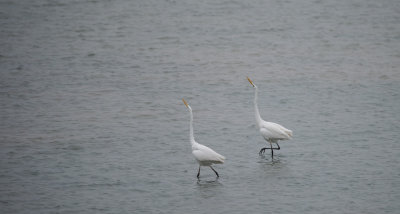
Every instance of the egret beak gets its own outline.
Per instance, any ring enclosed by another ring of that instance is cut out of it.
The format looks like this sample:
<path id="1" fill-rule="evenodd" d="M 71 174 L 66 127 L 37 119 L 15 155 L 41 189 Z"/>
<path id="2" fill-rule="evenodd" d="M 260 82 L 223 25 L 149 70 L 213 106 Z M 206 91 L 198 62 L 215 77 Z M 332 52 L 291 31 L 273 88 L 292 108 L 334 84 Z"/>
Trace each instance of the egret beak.
<path id="1" fill-rule="evenodd" d="M 255 86 L 252 81 L 251 81 L 249 77 L 247 77 L 247 79 L 254 88 Z"/>
<path id="2" fill-rule="evenodd" d="M 187 108 L 189 108 L 188 103 L 182 98 L 183 101 Z"/>

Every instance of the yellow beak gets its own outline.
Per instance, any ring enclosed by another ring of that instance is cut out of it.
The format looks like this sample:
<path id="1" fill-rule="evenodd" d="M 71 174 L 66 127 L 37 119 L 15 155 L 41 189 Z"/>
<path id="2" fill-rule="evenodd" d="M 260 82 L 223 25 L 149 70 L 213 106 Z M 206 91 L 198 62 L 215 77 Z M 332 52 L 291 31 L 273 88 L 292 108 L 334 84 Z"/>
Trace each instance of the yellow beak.
<path id="1" fill-rule="evenodd" d="M 255 86 L 249 77 L 247 77 L 247 79 L 254 88 Z"/>
<path id="2" fill-rule="evenodd" d="M 186 100 L 182 98 L 183 101 L 186 106 L 187 107 L 188 107 L 188 103 L 185 101 Z"/>

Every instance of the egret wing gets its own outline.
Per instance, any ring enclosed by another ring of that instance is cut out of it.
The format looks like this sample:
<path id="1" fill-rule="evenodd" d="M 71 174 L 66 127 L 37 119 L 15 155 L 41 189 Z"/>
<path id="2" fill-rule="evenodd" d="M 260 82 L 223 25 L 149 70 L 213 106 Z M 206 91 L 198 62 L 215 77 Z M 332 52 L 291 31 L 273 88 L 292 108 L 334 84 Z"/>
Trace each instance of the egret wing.
<path id="1" fill-rule="evenodd" d="M 287 129 L 280 125 L 275 123 L 269 122 L 264 122 L 260 128 L 260 131 L 264 138 L 267 139 L 282 139 L 280 140 L 287 139 L 291 139 L 292 133 L 292 131 L 288 129 Z"/>
<path id="2" fill-rule="evenodd" d="M 219 163 L 223 163 L 225 159 L 225 157 L 219 154 L 210 148 L 206 146 L 199 144 L 198 144 L 196 149 L 193 149 L 193 152 L 192 152 L 196 159 L 197 160 L 201 162 Z"/>

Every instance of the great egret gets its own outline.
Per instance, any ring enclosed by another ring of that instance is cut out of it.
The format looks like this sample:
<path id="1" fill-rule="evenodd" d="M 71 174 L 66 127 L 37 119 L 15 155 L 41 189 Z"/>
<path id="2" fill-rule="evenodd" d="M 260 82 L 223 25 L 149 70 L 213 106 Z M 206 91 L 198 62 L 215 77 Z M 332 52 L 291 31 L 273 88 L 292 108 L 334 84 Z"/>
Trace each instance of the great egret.
<path id="1" fill-rule="evenodd" d="M 192 148 L 192 153 L 199 164 L 198 175 L 197 173 L 197 178 L 199 178 L 200 174 L 200 167 L 203 166 L 208 166 L 214 171 L 217 176 L 218 178 L 219 176 L 218 172 L 214 169 L 213 169 L 211 165 L 214 164 L 223 164 L 225 159 L 225 157 L 219 154 L 210 148 L 201 144 L 197 143 L 194 139 L 193 130 L 193 115 L 191 107 L 188 104 L 184 99 L 182 99 L 184 103 L 189 110 L 190 114 L 190 140 Z"/>
<path id="2" fill-rule="evenodd" d="M 259 130 L 264 139 L 270 144 L 270 148 L 262 148 L 259 153 L 259 154 L 263 154 L 264 153 L 266 149 L 271 149 L 271 155 L 273 159 L 273 150 L 280 150 L 280 147 L 278 143 L 278 140 L 287 140 L 292 138 L 292 131 L 276 123 L 264 121 L 261 117 L 259 111 L 257 102 L 258 94 L 258 89 L 256 85 L 251 81 L 249 77 L 246 78 L 255 89 L 255 99 L 254 97 L 255 114 L 256 122 L 259 128 Z M 273 149 L 272 145 L 274 142 L 278 147 Z"/>

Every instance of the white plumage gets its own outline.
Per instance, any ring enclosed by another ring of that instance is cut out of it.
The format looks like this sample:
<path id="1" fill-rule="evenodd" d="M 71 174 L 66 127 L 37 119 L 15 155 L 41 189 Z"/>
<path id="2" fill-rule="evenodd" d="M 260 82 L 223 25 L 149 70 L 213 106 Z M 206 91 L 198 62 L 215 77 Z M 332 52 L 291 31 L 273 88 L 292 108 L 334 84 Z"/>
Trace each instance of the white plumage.
<path id="1" fill-rule="evenodd" d="M 259 112 L 257 100 L 258 98 L 258 89 L 256 85 L 247 77 L 248 80 L 255 89 L 255 99 L 254 97 L 255 114 L 256 122 L 259 128 L 259 130 L 261 134 L 266 141 L 270 143 L 270 148 L 262 148 L 259 153 L 261 154 L 265 152 L 266 149 L 271 149 L 271 154 L 273 159 L 273 150 L 280 150 L 280 147 L 278 143 L 278 140 L 287 140 L 292 138 L 292 131 L 286 128 L 279 124 L 271 122 L 264 121 L 261 117 Z M 273 143 L 277 145 L 278 147 L 273 149 L 272 145 Z"/>
<path id="2" fill-rule="evenodd" d="M 259 124 L 259 128 L 261 133 L 265 140 L 269 141 L 270 140 L 284 140 L 291 139 L 292 137 L 292 131 L 278 124 L 271 122 L 261 121 L 261 124 Z"/>
<path id="3" fill-rule="evenodd" d="M 198 143 L 194 140 L 193 127 L 193 115 L 191 107 L 190 107 L 184 99 L 182 99 L 184 103 L 189 110 L 190 114 L 190 140 L 192 148 L 192 153 L 199 164 L 199 167 L 197 176 L 199 179 L 200 173 L 200 167 L 203 166 L 208 166 L 214 171 L 217 176 L 218 177 L 220 176 L 219 175 L 216 170 L 212 168 L 211 164 L 223 164 L 225 159 L 225 157 L 219 154 L 210 148 L 204 145 Z"/>
<path id="4" fill-rule="evenodd" d="M 210 148 L 196 142 L 192 145 L 192 153 L 201 166 L 210 166 L 213 164 L 220 164 L 224 163 L 225 157 L 219 154 Z"/>

